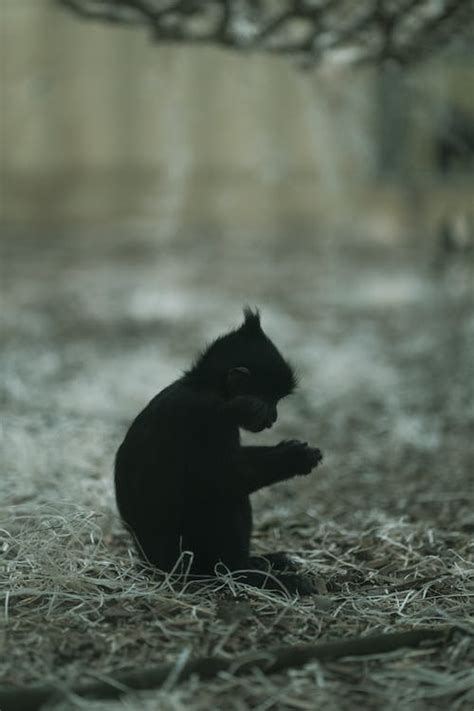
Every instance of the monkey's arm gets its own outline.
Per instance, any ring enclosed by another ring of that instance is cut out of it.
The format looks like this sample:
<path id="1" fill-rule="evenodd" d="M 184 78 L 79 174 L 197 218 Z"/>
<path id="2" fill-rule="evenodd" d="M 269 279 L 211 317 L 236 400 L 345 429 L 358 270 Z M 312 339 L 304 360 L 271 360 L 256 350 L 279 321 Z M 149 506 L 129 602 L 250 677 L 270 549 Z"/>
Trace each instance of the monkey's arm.
<path id="1" fill-rule="evenodd" d="M 282 441 L 279 445 L 269 447 L 259 446 L 240 447 L 240 457 L 242 472 L 241 477 L 245 492 L 249 494 L 279 481 L 283 481 L 296 475 L 306 475 L 322 461 L 322 455 L 319 449 L 309 447 L 306 443 L 296 440 Z"/>

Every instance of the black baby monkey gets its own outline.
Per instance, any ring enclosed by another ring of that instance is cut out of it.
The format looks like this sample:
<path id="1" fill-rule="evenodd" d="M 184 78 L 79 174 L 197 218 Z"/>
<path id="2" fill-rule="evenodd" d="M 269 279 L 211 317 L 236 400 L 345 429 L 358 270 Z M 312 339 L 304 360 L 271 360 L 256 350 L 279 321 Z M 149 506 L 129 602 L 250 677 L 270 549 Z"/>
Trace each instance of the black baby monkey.
<path id="1" fill-rule="evenodd" d="M 255 433 L 271 427 L 277 421 L 277 403 L 294 390 L 296 383 L 294 372 L 262 329 L 258 312 L 245 308 L 245 320 L 239 328 L 216 339 L 197 359 L 192 367 L 183 376 L 156 395 L 132 423 L 116 455 L 115 480 L 117 503 L 122 518 L 132 533 L 143 557 L 163 571 L 173 571 L 183 550 L 193 552 L 191 575 L 213 576 L 217 564 L 222 563 L 231 571 L 245 571 L 238 577 L 245 582 L 258 586 L 275 587 L 274 578 L 278 577 L 290 592 L 308 593 L 311 589 L 309 582 L 297 573 L 294 564 L 283 554 L 277 553 L 254 559 L 249 555 L 252 519 L 249 495 L 261 488 L 297 475 L 308 475 L 322 459 L 321 451 L 297 440 L 283 441 L 275 446 L 241 446 L 239 427 Z"/>

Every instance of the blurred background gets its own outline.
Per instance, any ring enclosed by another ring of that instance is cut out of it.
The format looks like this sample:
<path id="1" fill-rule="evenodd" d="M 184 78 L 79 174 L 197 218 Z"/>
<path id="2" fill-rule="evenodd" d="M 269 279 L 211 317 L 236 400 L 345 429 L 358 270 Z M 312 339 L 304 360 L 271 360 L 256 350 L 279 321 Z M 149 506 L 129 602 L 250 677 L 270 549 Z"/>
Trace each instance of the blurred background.
<path id="1" fill-rule="evenodd" d="M 404 71 L 378 58 L 355 67 L 342 52 L 324 57 L 314 66 L 303 67 L 296 57 L 283 57 L 263 51 L 243 52 L 219 49 L 216 41 L 199 48 L 188 43 L 153 43 L 142 29 L 103 22 L 84 22 L 67 9 L 68 2 L 2 0 L 3 129 L 4 216 L 14 223 L 43 220 L 67 223 L 160 219 L 160 232 L 166 235 L 189 221 L 224 228 L 228 225 L 272 231 L 283 220 L 314 227 L 322 222 L 384 242 L 407 234 L 415 217 L 429 230 L 442 213 L 465 206 L 472 183 L 474 141 L 471 45 L 447 57 L 433 49 L 426 59 Z M 343 11 L 335 20 L 343 24 Z M 99 7 L 108 0 L 95 0 Z"/>

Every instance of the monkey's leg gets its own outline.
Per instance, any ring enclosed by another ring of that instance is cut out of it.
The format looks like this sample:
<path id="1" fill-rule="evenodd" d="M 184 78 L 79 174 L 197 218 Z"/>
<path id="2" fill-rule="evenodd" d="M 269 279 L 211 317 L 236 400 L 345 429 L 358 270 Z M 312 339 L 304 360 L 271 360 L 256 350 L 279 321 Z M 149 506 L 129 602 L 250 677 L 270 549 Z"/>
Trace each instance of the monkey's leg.
<path id="1" fill-rule="evenodd" d="M 175 566 L 180 556 L 180 552 L 179 537 L 174 533 L 170 533 L 150 528 L 141 527 L 140 529 L 132 529 L 130 528 L 137 551 L 140 557 L 143 560 L 165 572 L 170 572 Z"/>
<path id="2" fill-rule="evenodd" d="M 216 564 L 221 563 L 229 570 L 245 568 L 249 557 L 250 539 L 252 527 L 252 515 L 250 501 L 247 496 L 229 496 L 225 493 L 219 493 L 213 492 L 213 496 L 197 498 L 189 502 L 184 516 L 183 535 L 183 546 L 194 553 L 193 573 L 208 575 L 213 575 Z"/>

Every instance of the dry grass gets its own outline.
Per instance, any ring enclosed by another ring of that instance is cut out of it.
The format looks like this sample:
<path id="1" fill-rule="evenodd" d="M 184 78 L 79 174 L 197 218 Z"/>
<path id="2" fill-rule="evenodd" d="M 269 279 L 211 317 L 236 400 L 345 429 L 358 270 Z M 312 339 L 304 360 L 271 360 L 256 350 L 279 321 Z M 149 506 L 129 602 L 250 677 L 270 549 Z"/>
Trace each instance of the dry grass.
<path id="1" fill-rule="evenodd" d="M 226 673 L 213 681 L 199 682 L 195 679 L 176 687 L 171 677 L 161 690 L 140 693 L 123 702 L 87 702 L 87 708 L 247 708 L 314 708 L 315 699 L 331 708 L 382 707 L 418 708 L 422 702 L 431 708 L 468 708 L 474 701 L 473 647 L 474 573 L 471 536 L 442 531 L 380 516 L 347 530 L 331 521 L 313 528 L 292 524 L 287 535 L 304 540 L 305 550 L 296 553 L 302 566 L 313 573 L 320 593 L 309 599 L 289 599 L 240 585 L 224 577 L 198 591 L 176 588 L 168 578 L 156 582 L 138 564 L 128 548 L 128 539 L 110 518 L 67 501 L 52 505 L 11 507 L 7 530 L 2 523 L 3 576 L 7 584 L 3 604 L 6 652 L 0 667 L 2 680 L 14 683 L 53 679 L 59 685 L 92 678 L 105 679 L 118 670 L 138 668 L 165 660 L 181 664 L 195 656 L 211 655 L 236 656 L 248 650 L 260 650 L 277 645 L 343 638 L 425 625 L 452 624 L 469 635 L 458 634 L 448 648 L 407 650 L 324 665 L 315 664 L 268 679 L 259 671 L 242 678 Z M 82 708 L 85 702 L 70 697 L 57 708 Z"/>

